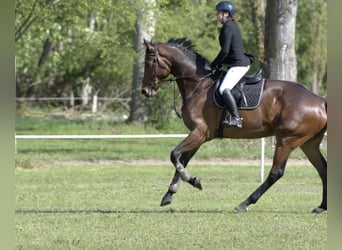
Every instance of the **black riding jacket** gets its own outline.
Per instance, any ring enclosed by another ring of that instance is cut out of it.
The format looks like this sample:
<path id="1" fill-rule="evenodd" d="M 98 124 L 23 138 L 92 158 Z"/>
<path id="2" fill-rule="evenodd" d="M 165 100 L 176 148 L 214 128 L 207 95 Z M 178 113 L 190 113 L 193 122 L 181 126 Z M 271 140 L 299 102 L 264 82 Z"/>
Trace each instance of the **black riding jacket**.
<path id="1" fill-rule="evenodd" d="M 210 66 L 213 68 L 219 68 L 223 65 L 228 65 L 228 67 L 241 66 L 246 66 L 250 65 L 250 60 L 245 54 L 245 50 L 244 50 L 242 37 L 239 29 L 237 25 L 234 20 L 228 19 L 222 26 L 220 31 L 219 40 L 221 49 L 217 56 Z"/>

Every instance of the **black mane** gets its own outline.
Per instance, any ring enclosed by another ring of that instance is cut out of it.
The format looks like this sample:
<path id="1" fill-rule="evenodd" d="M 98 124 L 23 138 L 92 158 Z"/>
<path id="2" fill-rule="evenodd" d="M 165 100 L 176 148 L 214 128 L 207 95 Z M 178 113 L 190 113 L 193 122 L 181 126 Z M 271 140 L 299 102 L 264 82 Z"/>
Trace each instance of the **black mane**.
<path id="1" fill-rule="evenodd" d="M 173 38 L 169 40 L 168 39 L 167 44 L 172 45 L 184 50 L 189 50 L 190 52 L 197 53 L 194 48 L 195 47 L 191 40 L 187 40 L 187 38 L 181 38 L 175 39 Z"/>
<path id="2" fill-rule="evenodd" d="M 195 50 L 195 45 L 191 42 L 193 41 L 186 39 L 188 38 L 180 38 L 176 39 L 172 38 L 173 39 L 168 40 L 166 44 L 172 46 L 179 48 L 181 50 L 191 58 L 195 60 L 198 60 L 203 61 L 203 64 L 209 64 L 209 61 L 201 55 Z"/>

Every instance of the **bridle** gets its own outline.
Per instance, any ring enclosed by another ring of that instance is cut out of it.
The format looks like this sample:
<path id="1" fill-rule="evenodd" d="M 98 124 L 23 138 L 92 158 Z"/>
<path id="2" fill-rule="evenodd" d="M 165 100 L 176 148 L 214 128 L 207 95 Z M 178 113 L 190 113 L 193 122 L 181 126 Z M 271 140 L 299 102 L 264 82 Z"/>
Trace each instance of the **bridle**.
<path id="1" fill-rule="evenodd" d="M 162 68 L 166 69 L 166 67 L 162 65 L 160 65 L 159 53 L 157 49 L 156 44 L 153 44 L 154 48 L 154 52 L 150 54 L 152 55 L 153 53 L 154 57 L 152 65 L 152 76 L 155 81 L 151 83 L 151 87 L 155 89 L 157 87 L 157 83 L 159 83 L 163 81 L 166 81 L 166 79 L 157 80 L 157 72 L 158 66 Z"/>
<path id="2" fill-rule="evenodd" d="M 173 82 L 179 80 L 187 80 L 194 81 L 198 82 L 203 80 L 212 75 L 214 74 L 211 72 L 207 73 L 209 74 L 204 75 L 199 78 L 191 76 L 186 76 L 172 77 L 166 78 L 159 80 L 155 80 L 158 78 L 156 77 L 158 66 L 162 68 L 167 69 L 164 65 L 161 65 L 159 57 L 159 53 L 156 46 L 158 44 L 153 44 L 154 49 L 154 53 L 150 53 L 150 55 L 154 55 L 154 57 L 152 65 L 152 76 L 155 81 L 152 84 L 151 82 L 151 87 L 156 89 L 157 83 L 164 82 Z"/>
<path id="3" fill-rule="evenodd" d="M 158 44 L 153 44 L 154 50 L 153 52 L 149 52 L 148 56 L 149 55 L 154 55 L 152 66 L 152 77 L 154 80 L 149 84 L 152 89 L 156 90 L 157 88 L 157 84 L 161 83 L 162 82 L 174 82 L 174 96 L 173 101 L 174 109 L 176 113 L 179 118 L 183 118 L 182 117 L 176 108 L 176 97 L 175 82 L 178 80 L 187 80 L 192 81 L 199 82 L 209 77 L 214 74 L 211 72 L 207 73 L 209 74 L 204 75 L 199 78 L 191 76 L 187 76 L 171 77 L 158 80 L 157 75 L 158 66 L 164 69 L 167 69 L 164 62 L 164 65 L 160 63 L 159 54 L 159 53 L 156 46 Z M 200 86 L 198 86 L 190 97 L 186 98 L 189 99 L 203 90 L 205 88 L 200 88 Z M 210 86 L 205 86 L 208 87 Z"/>

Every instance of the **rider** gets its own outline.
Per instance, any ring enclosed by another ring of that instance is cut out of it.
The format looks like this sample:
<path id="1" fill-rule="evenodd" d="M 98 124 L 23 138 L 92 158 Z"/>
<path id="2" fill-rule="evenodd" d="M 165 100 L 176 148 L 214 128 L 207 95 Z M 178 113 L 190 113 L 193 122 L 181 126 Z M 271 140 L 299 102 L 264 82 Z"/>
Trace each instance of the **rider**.
<path id="1" fill-rule="evenodd" d="M 218 20 L 222 25 L 220 32 L 219 39 L 221 49 L 214 61 L 211 64 L 211 68 L 215 71 L 227 65 L 228 69 L 220 86 L 219 92 L 222 96 L 226 106 L 231 115 L 231 120 L 224 119 L 223 124 L 226 126 L 236 126 L 240 128 L 242 127 L 242 118 L 240 118 L 235 100 L 231 92 L 231 90 L 247 72 L 250 66 L 250 60 L 245 54 L 242 37 L 239 29 L 233 17 L 235 10 L 235 6 L 231 2 L 225 1 L 221 1 L 216 6 L 216 15 Z"/>

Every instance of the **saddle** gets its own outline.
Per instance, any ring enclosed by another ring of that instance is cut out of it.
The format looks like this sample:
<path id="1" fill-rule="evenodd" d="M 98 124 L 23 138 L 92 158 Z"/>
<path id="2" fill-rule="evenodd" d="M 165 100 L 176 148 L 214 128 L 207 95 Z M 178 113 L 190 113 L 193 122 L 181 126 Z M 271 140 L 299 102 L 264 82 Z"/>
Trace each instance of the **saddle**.
<path id="1" fill-rule="evenodd" d="M 231 91 L 236 101 L 238 109 L 254 109 L 259 105 L 264 85 L 264 79 L 262 73 L 262 69 L 259 69 L 255 74 L 251 75 L 245 75 L 235 86 Z M 221 83 L 224 75 L 222 75 L 215 83 L 215 88 L 213 92 L 213 99 L 216 105 L 220 108 L 224 108 L 225 103 L 218 90 Z"/>

